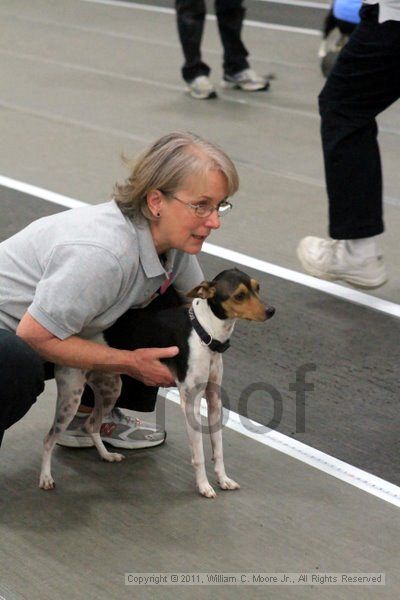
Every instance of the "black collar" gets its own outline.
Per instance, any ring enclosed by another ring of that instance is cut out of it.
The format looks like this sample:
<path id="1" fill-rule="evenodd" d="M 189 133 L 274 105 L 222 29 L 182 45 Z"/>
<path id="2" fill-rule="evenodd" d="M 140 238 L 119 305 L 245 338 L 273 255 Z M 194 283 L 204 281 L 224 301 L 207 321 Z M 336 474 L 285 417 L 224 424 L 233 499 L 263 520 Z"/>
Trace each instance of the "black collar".
<path id="1" fill-rule="evenodd" d="M 230 343 L 229 339 L 223 343 L 218 340 L 212 338 L 210 334 L 202 327 L 195 315 L 193 308 L 191 307 L 189 310 L 189 316 L 193 327 L 197 333 L 204 344 L 209 347 L 210 351 L 222 353 L 230 347 Z"/>

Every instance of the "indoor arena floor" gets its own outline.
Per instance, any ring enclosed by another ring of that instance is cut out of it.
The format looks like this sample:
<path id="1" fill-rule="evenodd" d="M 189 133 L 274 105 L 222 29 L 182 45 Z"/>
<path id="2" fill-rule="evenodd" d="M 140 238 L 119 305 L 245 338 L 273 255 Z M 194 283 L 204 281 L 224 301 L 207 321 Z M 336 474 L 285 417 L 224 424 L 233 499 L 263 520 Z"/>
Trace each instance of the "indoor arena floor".
<path id="1" fill-rule="evenodd" d="M 385 216 L 387 232 L 381 237 L 391 279 L 383 287 L 366 293 L 304 276 L 294 252 L 303 235 L 326 235 L 327 206 L 319 134 L 317 96 L 323 84 L 318 57 L 318 29 L 325 13 L 323 3 L 248 1 L 248 19 L 243 32 L 254 69 L 274 76 L 268 93 L 221 92 L 218 99 L 202 102 L 190 99 L 180 78 L 181 55 L 171 1 L 126 3 L 95 0 L 2 0 L 0 48 L 0 242 L 37 218 L 66 209 L 76 202 L 95 204 L 110 199 L 114 183 L 127 175 L 120 155 L 131 157 L 164 132 L 189 129 L 220 144 L 233 157 L 242 181 L 231 212 L 199 257 L 207 278 L 232 265 L 244 269 L 260 281 L 263 299 L 276 307 L 276 316 L 266 324 L 238 323 L 230 350 L 224 355 L 225 459 L 228 473 L 242 485 L 237 492 L 219 492 L 214 501 L 197 495 L 183 420 L 173 390 L 160 397 L 154 417 L 168 429 L 167 443 L 157 448 L 125 452 L 126 460 L 112 465 L 101 462 L 94 449 L 73 450 L 57 447 L 54 454 L 55 491 L 38 490 L 42 440 L 53 419 L 56 392 L 53 380 L 25 418 L 6 432 L 0 454 L 0 600 L 175 598 L 371 599 L 399 598 L 400 502 L 398 389 L 400 260 L 398 233 L 400 225 L 400 108 L 396 104 L 379 119 L 385 183 Z M 221 77 L 221 51 L 214 19 L 208 21 L 203 46 L 216 84 Z M 339 577 L 343 574 L 382 574 L 385 585 L 334 585 L 324 576 Z M 177 574 L 176 584 L 126 585 L 125 574 Z M 289 579 L 278 585 L 262 585 L 256 574 L 287 574 Z M 232 574 L 248 576 L 248 585 L 219 580 L 216 574 Z M 296 385 L 303 376 L 307 385 L 305 393 Z"/>

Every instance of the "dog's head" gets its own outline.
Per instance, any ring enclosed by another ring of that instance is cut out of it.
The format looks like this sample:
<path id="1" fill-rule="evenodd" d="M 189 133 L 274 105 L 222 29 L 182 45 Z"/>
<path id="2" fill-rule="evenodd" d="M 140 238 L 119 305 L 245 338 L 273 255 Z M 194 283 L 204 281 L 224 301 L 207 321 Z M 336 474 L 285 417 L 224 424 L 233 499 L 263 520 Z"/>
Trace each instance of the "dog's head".
<path id="1" fill-rule="evenodd" d="M 185 295 L 191 298 L 198 298 L 207 299 L 209 306 L 217 317 L 221 319 L 243 319 L 255 321 L 264 321 L 272 317 L 275 312 L 275 308 L 264 304 L 259 297 L 259 291 L 260 287 L 257 280 L 249 277 L 247 274 L 235 268 L 223 271 L 216 276 L 213 280 L 209 282 L 205 281 Z"/>

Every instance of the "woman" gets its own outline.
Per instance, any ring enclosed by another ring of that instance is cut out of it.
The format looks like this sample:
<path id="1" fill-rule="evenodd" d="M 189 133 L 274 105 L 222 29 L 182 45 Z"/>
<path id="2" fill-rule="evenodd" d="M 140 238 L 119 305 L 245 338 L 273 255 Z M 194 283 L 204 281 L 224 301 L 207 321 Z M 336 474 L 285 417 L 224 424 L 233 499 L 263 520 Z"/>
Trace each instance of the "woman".
<path id="1" fill-rule="evenodd" d="M 4 431 L 23 416 L 43 390 L 45 378 L 50 377 L 53 363 L 84 369 L 95 368 L 123 375 L 123 389 L 117 406 L 144 411 L 154 410 L 158 386 L 169 386 L 174 384 L 170 370 L 159 360 L 178 354 L 178 347 L 122 351 L 95 343 L 89 338 L 111 326 L 127 309 L 143 307 L 154 301 L 164 305 L 176 301 L 176 292 L 181 295 L 202 281 L 203 276 L 196 258 L 209 234 L 220 226 L 220 217 L 232 207 L 226 199 L 238 190 L 238 176 L 232 161 L 217 147 L 193 134 L 178 132 L 163 136 L 147 149 L 134 164 L 130 176 L 124 185 L 116 186 L 114 200 L 100 205 L 70 210 L 38 220 L 0 245 L 0 442 Z M 103 440 L 121 447 L 132 448 L 156 445 L 166 439 L 164 431 L 125 416 L 118 408 L 107 417 L 102 433 Z M 80 410 L 61 441 L 68 446 L 93 445 L 82 429 L 83 416 L 91 410 L 90 392 L 85 389 Z"/>

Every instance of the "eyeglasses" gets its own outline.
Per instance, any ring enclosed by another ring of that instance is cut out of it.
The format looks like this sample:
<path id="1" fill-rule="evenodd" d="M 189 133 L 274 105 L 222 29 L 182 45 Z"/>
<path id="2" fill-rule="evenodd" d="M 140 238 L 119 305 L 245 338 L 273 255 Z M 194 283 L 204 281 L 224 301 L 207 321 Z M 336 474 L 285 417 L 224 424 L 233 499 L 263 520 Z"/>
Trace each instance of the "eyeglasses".
<path id="1" fill-rule="evenodd" d="M 211 203 L 203 201 L 198 204 L 194 204 L 183 201 L 179 198 L 172 194 L 166 193 L 160 190 L 165 196 L 172 198 L 177 201 L 184 205 L 193 210 L 196 215 L 201 218 L 205 218 L 210 216 L 215 210 L 220 218 L 232 210 L 232 204 L 228 201 L 224 200 L 220 202 L 217 206 L 213 206 Z"/>

